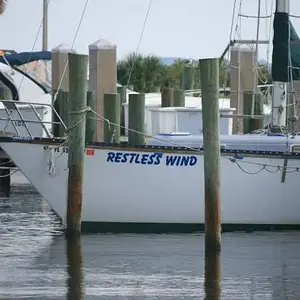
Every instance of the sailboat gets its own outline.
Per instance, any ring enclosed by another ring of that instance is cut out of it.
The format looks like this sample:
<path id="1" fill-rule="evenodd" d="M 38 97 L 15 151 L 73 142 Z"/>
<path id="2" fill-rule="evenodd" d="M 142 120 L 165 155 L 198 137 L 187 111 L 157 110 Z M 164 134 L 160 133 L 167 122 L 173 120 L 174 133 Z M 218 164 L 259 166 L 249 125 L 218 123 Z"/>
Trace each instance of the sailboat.
<path id="1" fill-rule="evenodd" d="M 147 145 L 139 146 L 96 143 L 87 143 L 85 151 L 82 220 L 82 230 L 92 232 L 192 232 L 204 229 L 204 166 L 201 139 L 194 141 L 179 134 L 169 134 L 150 140 Z M 272 134 L 254 135 L 241 135 L 221 136 L 221 178 L 222 230 L 260 230 L 300 228 L 300 202 L 298 198 L 300 193 L 300 138 L 296 135 L 276 135 Z M 66 225 L 67 190 L 68 174 L 68 148 L 64 145 L 65 139 L 25 138 L 21 139 L 11 136 L 1 136 L 0 146 L 11 158 L 31 183 L 46 200 Z M 273 103 L 273 125 L 281 127 L 286 124 L 285 110 L 287 85 L 290 79 L 288 75 L 289 63 L 289 52 L 281 49 L 289 49 L 289 8 L 287 0 L 277 0 L 274 22 L 273 75 L 274 84 Z M 189 146 L 194 143 L 194 147 Z"/>

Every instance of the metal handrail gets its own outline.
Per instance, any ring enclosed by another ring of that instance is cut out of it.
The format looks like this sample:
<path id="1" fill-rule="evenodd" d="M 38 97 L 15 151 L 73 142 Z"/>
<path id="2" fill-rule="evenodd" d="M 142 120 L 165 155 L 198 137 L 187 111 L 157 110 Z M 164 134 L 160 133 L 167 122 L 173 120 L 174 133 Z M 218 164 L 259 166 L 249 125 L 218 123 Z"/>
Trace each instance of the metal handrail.
<path id="1" fill-rule="evenodd" d="M 45 125 L 46 124 L 58 125 L 62 125 L 65 130 L 67 130 L 67 127 L 52 104 L 41 103 L 27 102 L 23 102 L 12 100 L 0 100 L 3 104 L 8 117 L 7 118 L 3 117 L 0 117 L 0 120 L 7 120 L 8 124 L 7 122 L 4 132 L 10 122 L 19 137 L 20 133 L 14 123 L 14 121 L 20 121 L 23 123 L 26 130 L 31 139 L 33 137 L 26 123 L 34 123 L 41 124 L 48 137 L 51 137 L 51 134 Z M 45 107 L 49 107 L 52 111 L 58 120 L 59 121 L 43 121 L 37 111 L 35 107 L 36 106 Z M 26 119 L 23 117 L 21 112 L 18 106 L 27 106 L 31 108 L 38 120 L 32 120 Z M 12 111 L 16 111 L 20 119 L 16 119 L 11 117 Z M 8 109 L 6 104 L 11 104 L 12 108 Z"/>

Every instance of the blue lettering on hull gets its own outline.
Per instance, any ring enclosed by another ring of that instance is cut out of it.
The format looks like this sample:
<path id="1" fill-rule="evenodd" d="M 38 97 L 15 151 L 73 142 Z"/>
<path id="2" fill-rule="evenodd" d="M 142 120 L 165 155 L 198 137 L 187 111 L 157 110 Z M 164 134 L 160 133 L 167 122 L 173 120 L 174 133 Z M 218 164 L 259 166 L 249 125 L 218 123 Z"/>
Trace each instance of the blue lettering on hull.
<path id="1" fill-rule="evenodd" d="M 165 155 L 165 157 L 163 153 L 148 153 L 140 154 L 142 153 L 118 152 L 108 152 L 106 162 L 111 163 L 119 163 L 123 164 L 127 163 L 131 164 L 152 165 L 159 165 L 162 163 L 168 166 L 173 167 L 171 166 L 177 167 L 192 166 L 196 165 L 197 161 L 197 157 L 193 155 L 189 156 L 171 155 Z"/>
<path id="2" fill-rule="evenodd" d="M 195 156 L 178 156 L 174 155 L 176 156 L 166 156 L 166 165 L 169 166 L 194 166 L 197 162 L 197 157 Z"/>

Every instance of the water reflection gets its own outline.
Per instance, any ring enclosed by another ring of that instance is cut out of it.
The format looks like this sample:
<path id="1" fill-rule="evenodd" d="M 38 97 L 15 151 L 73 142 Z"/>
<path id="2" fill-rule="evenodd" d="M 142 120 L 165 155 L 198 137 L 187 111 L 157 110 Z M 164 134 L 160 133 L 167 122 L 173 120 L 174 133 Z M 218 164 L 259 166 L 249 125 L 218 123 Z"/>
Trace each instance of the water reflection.
<path id="1" fill-rule="evenodd" d="M 81 300 L 84 293 L 83 280 L 82 264 L 81 243 L 81 237 L 70 237 L 66 239 L 66 244 L 67 266 L 67 272 L 68 276 L 67 283 L 67 300 Z"/>
<path id="2" fill-rule="evenodd" d="M 79 241 L 72 241 L 68 244 L 63 235 L 59 223 L 44 200 L 38 195 L 22 188 L 12 189 L 12 197 L 8 200 L 0 200 L 0 299 L 19 299 L 60 300 L 70 299 L 107 300 L 147 300 L 158 299 L 162 300 L 179 299 L 198 300 L 202 299 L 235 300 L 254 300 L 258 299 L 275 300 L 298 300 L 300 292 L 300 232 L 277 233 L 273 232 L 259 232 L 251 234 L 239 233 L 228 233 L 222 235 L 222 256 L 207 256 L 206 263 L 204 257 L 204 235 L 125 235 L 101 234 L 82 235 Z M 219 267 L 222 262 L 222 273 Z"/>
<path id="3" fill-rule="evenodd" d="M 218 251 L 205 251 L 205 273 L 204 284 L 205 296 L 205 300 L 220 300 L 221 290 L 221 252 L 217 250 Z"/>

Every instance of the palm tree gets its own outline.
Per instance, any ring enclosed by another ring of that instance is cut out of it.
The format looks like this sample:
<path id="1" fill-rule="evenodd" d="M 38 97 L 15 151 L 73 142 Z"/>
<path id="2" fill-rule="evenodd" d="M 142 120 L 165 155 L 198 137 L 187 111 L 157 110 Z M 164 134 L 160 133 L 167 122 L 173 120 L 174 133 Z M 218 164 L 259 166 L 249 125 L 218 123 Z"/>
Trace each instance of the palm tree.
<path id="1" fill-rule="evenodd" d="M 138 92 L 143 92 L 147 93 L 151 92 L 155 92 L 159 90 L 165 72 L 166 66 L 162 62 L 160 57 L 153 55 L 149 55 L 145 56 L 141 54 L 129 53 L 124 59 L 118 62 L 117 71 L 118 82 L 123 85 L 133 86 L 133 89 Z"/>
<path id="2" fill-rule="evenodd" d="M 7 1 L 8 0 L 0 0 L 0 14 L 1 16 L 4 12 L 6 7 Z"/>

